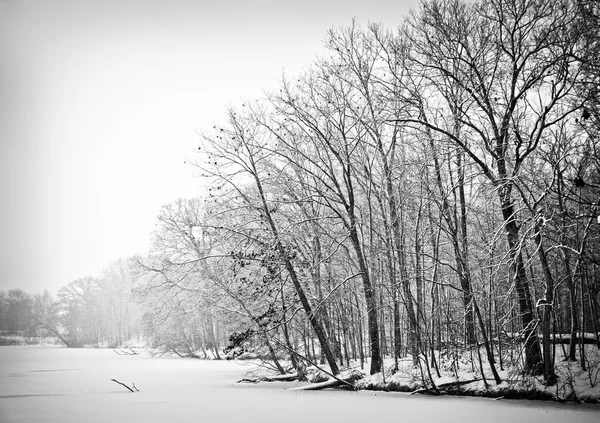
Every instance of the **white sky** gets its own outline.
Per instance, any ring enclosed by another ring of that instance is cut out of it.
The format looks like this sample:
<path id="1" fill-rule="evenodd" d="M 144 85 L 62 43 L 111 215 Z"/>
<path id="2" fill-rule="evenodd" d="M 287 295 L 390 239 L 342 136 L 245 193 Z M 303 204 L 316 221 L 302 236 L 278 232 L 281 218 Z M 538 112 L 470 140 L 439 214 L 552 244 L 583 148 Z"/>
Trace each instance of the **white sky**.
<path id="1" fill-rule="evenodd" d="M 263 90 L 275 86 L 283 71 L 293 75 L 308 65 L 322 50 L 322 42 L 328 28 L 348 25 L 354 16 L 361 25 L 373 21 L 396 27 L 410 7 L 416 7 L 417 0 L 359 0 L 256 1 L 210 0 L 0 0 L 0 289 L 21 288 L 33 293 L 48 288 L 52 293 L 72 280 L 97 272 L 114 259 L 146 251 L 160 206 L 176 199 L 200 194 L 198 183 L 184 163 L 185 156 L 192 158 L 199 141 L 194 130 L 209 127 L 221 118 L 225 105 L 260 96 Z"/>

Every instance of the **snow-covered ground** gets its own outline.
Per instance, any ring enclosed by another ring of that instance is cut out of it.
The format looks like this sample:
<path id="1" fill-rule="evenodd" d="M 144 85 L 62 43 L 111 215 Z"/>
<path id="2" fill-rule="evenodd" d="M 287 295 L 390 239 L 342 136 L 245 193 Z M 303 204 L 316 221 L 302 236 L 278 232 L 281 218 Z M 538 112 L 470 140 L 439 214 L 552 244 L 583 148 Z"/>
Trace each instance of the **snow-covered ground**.
<path id="1" fill-rule="evenodd" d="M 451 392 L 463 395 L 471 395 L 493 397 L 543 398 L 561 401 L 572 401 L 600 403 L 600 350 L 594 345 L 585 345 L 586 369 L 581 368 L 580 362 L 569 362 L 564 360 L 559 351 L 556 356 L 555 370 L 558 382 L 551 386 L 545 386 L 543 376 L 526 376 L 519 370 L 522 367 L 505 361 L 502 369 L 497 362 L 496 367 L 502 383 L 496 384 L 483 350 L 482 352 L 483 378 L 475 355 L 465 351 L 454 359 L 437 357 L 440 367 L 439 377 L 433 368 L 427 369 L 423 363 L 422 368 L 415 368 L 410 357 L 402 359 L 399 363 L 397 372 L 393 372 L 394 362 L 390 359 L 385 360 L 385 374 L 380 373 L 365 377 L 358 382 L 359 389 L 406 391 L 412 391 L 424 388 L 423 379 L 427 381 L 426 387 L 431 391 L 435 391 L 433 386 L 451 388 Z"/>
<path id="2" fill-rule="evenodd" d="M 152 357 L 140 351 L 141 355 L 118 355 L 107 349 L 76 349 L 33 347 L 1 347 L 0 352 L 0 422 L 170 422 L 188 421 L 209 422 L 342 422 L 347 423 L 371 421 L 438 422 L 502 421 L 507 422 L 597 422 L 600 418 L 600 405 L 567 405 L 548 402 L 502 400 L 475 398 L 410 396 L 406 394 L 365 391 L 354 392 L 342 391 L 301 392 L 287 390 L 298 383 L 236 384 L 250 370 L 248 362 L 218 361 Z M 140 391 L 133 393 L 113 382 L 113 378 L 130 386 L 133 382 Z"/>

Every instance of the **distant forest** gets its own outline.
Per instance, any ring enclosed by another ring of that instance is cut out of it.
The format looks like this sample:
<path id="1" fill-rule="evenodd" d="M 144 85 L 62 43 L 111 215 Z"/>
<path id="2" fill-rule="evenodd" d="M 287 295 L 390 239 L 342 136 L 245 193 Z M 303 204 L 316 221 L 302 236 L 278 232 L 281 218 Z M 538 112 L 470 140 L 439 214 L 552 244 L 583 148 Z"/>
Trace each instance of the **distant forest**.
<path id="1" fill-rule="evenodd" d="M 136 303 L 132 286 L 132 276 L 127 259 L 121 259 L 107 266 L 98 277 L 85 277 L 72 282 L 61 288 L 55 299 L 47 290 L 41 294 L 30 294 L 18 289 L 0 291 L 0 334 L 24 336 L 27 343 L 39 343 L 39 337 L 56 337 L 59 342 L 69 347 L 96 346 L 122 346 L 133 340 L 140 340 L 142 336 L 141 319 L 141 307 Z"/>
<path id="2" fill-rule="evenodd" d="M 197 198 L 183 199 L 162 207 L 149 253 L 121 263 L 111 276 L 74 281 L 60 291 L 57 300 L 43 295 L 28 298 L 37 323 L 75 345 L 102 342 L 120 344 L 137 333 L 155 348 L 191 356 L 261 353 L 282 370 L 281 359 L 299 368 L 305 363 L 326 363 L 332 375 L 354 360 L 370 360 L 370 374 L 381 372 L 383 357 L 398 359 L 408 356 L 423 375 L 435 370 L 441 356 L 470 349 L 501 383 L 497 370 L 507 364 L 554 384 L 555 361 L 564 358 L 588 365 L 583 343 L 599 341 L 600 245 L 600 4 L 586 0 L 493 0 L 489 1 L 427 0 L 394 30 L 375 24 L 332 29 L 326 36 L 327 53 L 299 75 L 286 77 L 274 91 L 229 109 L 222 122 L 201 132 L 199 149 L 191 164 L 208 191 Z M 24 330 L 10 308 L 18 294 L 13 290 L 2 295 L 2 331 Z M 565 339 L 561 357 L 555 350 L 558 339 Z"/>

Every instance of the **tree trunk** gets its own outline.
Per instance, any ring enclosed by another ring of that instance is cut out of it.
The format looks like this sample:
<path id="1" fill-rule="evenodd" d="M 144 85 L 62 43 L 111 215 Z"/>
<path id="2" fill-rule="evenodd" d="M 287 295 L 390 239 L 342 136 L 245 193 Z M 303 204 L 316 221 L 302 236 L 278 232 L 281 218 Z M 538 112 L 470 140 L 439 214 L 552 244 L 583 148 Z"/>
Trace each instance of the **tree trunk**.
<path id="1" fill-rule="evenodd" d="M 570 304 L 570 335 L 569 350 L 567 360 L 570 361 L 577 361 L 576 351 L 576 347 L 578 327 L 578 322 L 579 316 L 578 311 L 576 285 L 572 276 L 572 272 L 569 253 L 566 249 L 562 249 L 563 259 L 565 268 Z"/>
<path id="2" fill-rule="evenodd" d="M 466 203 L 464 191 L 464 169 L 462 169 L 462 151 L 459 151 L 457 157 L 457 164 L 459 168 L 459 182 L 458 186 L 460 207 L 460 219 L 456 217 L 456 208 L 453 213 L 443 186 L 441 171 L 441 167 L 438 157 L 438 152 L 435 147 L 432 135 L 428 133 L 429 146 L 433 157 L 436 183 L 441 200 L 442 215 L 448 228 L 453 248 L 457 271 L 462 293 L 463 308 L 465 313 L 466 340 L 469 345 L 475 343 L 474 323 L 472 301 L 472 291 L 467 259 L 468 253 L 466 211 Z"/>
<path id="3" fill-rule="evenodd" d="M 485 325 L 480 312 L 477 302 L 473 299 L 473 307 L 477 316 L 484 343 L 489 364 L 493 374 L 496 384 L 502 383 L 502 380 L 500 378 L 495 366 L 495 362 L 492 351 L 488 336 L 486 332 Z M 477 346 L 478 355 L 479 353 L 479 346 Z M 483 377 L 483 371 L 482 374 Z"/>
<path id="4" fill-rule="evenodd" d="M 515 220 L 513 204 L 509 197 L 511 193 L 508 193 L 502 187 L 499 191 L 502 207 L 502 212 L 505 224 L 509 250 L 509 255 L 512 265 L 516 290 L 517 292 L 523 335 L 525 339 L 525 371 L 532 374 L 540 374 L 543 369 L 539 341 L 534 332 L 534 320 L 528 281 L 521 251 L 520 250 L 519 229 Z"/>
<path id="5" fill-rule="evenodd" d="M 414 365 L 417 365 L 418 356 L 417 333 L 418 331 L 412 295 L 410 289 L 408 274 L 406 267 L 404 244 L 400 218 L 398 209 L 396 192 L 392 183 L 392 175 L 390 163 L 394 164 L 395 145 L 397 141 L 397 131 L 395 130 L 392 137 L 390 154 L 391 162 L 388 158 L 388 156 L 383 147 L 383 144 L 380 136 L 376 137 L 378 153 L 382 161 L 385 183 L 385 187 L 391 223 L 391 232 L 393 243 L 396 253 L 396 258 L 400 272 L 401 284 L 403 290 L 405 307 L 408 315 L 409 321 L 410 344 L 412 349 Z M 399 343 L 395 346 L 399 349 Z"/>
<path id="6" fill-rule="evenodd" d="M 409 334 L 408 338 L 411 351 L 413 358 L 413 365 L 418 365 L 419 348 L 418 341 L 418 330 L 415 312 L 413 303 L 414 303 L 413 297 L 410 289 L 408 273 L 406 266 L 406 261 L 404 249 L 402 245 L 402 249 L 398 253 L 400 257 L 400 268 L 401 282 L 405 306 L 408 316 L 409 330 Z"/>
<path id="7" fill-rule="evenodd" d="M 291 364 L 296 371 L 300 373 L 299 364 L 293 347 L 292 346 L 289 335 L 288 325 L 286 313 L 286 307 L 284 295 L 283 290 L 281 291 L 282 313 L 282 323 L 285 345 L 289 352 Z"/>
<path id="8" fill-rule="evenodd" d="M 336 349 L 334 333 L 327 306 L 323 302 L 323 295 L 321 263 L 323 261 L 322 248 L 319 236 L 314 235 L 312 240 L 313 252 L 313 265 L 311 274 L 316 287 L 319 304 L 317 312 L 318 317 L 323 324 L 323 328 L 328 339 L 333 340 L 334 344 L 332 348 Z M 325 360 L 325 353 L 322 348 L 319 355 Z M 314 226 L 313 230 L 318 231 L 318 227 Z M 334 358 L 337 351 L 333 351 Z"/>
<path id="9" fill-rule="evenodd" d="M 543 301 L 539 301 L 537 306 L 538 312 L 541 316 L 542 332 L 542 345 L 544 365 L 544 377 L 546 385 L 550 386 L 555 384 L 556 380 L 554 369 L 554 363 L 551 350 L 551 318 L 554 305 L 554 280 L 552 276 L 543 243 L 540 224 L 536 222 L 536 230 L 535 239 L 537 246 L 538 254 L 546 283 Z"/>
<path id="10" fill-rule="evenodd" d="M 374 374 L 380 372 L 382 367 L 380 349 L 379 331 L 378 324 L 377 305 L 375 293 L 372 284 L 367 266 L 364 257 L 361 246 L 360 241 L 353 216 L 351 216 L 350 239 L 354 248 L 357 259 L 362 276 L 363 287 L 367 309 L 367 320 L 369 337 L 369 341 L 371 353 L 371 361 L 370 374 Z"/>
<path id="11" fill-rule="evenodd" d="M 458 228 L 457 235 L 459 235 L 461 248 L 460 255 L 457 259 L 459 263 L 461 288 L 463 289 L 463 305 L 465 308 L 465 320 L 467 339 L 468 344 L 475 342 L 475 333 L 472 300 L 472 292 L 469 262 L 469 249 L 467 225 L 467 217 L 465 191 L 464 187 L 465 183 L 465 170 L 463 164 L 463 158 L 464 152 L 459 148 L 457 152 L 458 184 L 457 188 L 459 195 L 459 209 Z M 457 134 L 459 129 L 456 129 Z"/>
<path id="12" fill-rule="evenodd" d="M 258 189 L 262 204 L 262 212 L 268 223 L 275 241 L 276 248 L 280 258 L 283 262 L 300 301 L 311 325 L 318 339 L 332 373 L 335 375 L 340 372 L 333 355 L 325 332 L 317 316 L 313 311 L 295 270 L 287 253 L 285 248 L 282 243 L 275 223 L 272 216 L 265 197 L 262 184 L 255 171 L 254 176 L 257 189 Z"/>

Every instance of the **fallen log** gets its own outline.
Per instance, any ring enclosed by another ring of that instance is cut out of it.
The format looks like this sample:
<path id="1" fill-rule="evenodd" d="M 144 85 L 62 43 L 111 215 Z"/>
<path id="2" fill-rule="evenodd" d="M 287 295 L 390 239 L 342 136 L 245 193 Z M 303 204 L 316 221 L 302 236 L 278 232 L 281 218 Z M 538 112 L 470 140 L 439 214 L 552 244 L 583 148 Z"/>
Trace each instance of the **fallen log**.
<path id="1" fill-rule="evenodd" d="M 443 390 L 447 388 L 455 387 L 464 385 L 481 380 L 482 379 L 476 378 L 476 379 L 460 381 L 456 381 L 444 383 L 436 386 L 437 390 L 428 388 L 422 388 L 411 392 L 410 395 L 425 393 L 431 394 L 432 393 L 439 394 L 439 390 Z"/>
<path id="2" fill-rule="evenodd" d="M 333 378 L 328 380 L 324 382 L 305 385 L 300 387 L 291 388 L 288 390 L 300 391 L 315 390 L 319 390 L 337 387 L 342 385 L 355 389 L 354 382 L 362 378 L 364 376 L 359 372 L 354 372 L 351 374 L 346 376 Z"/>
<path id="3" fill-rule="evenodd" d="M 134 351 L 133 349 L 129 348 L 129 351 L 128 351 L 124 349 L 119 350 L 113 349 L 114 352 L 118 355 L 139 355 L 138 352 Z"/>
<path id="4" fill-rule="evenodd" d="M 449 387 L 461 386 L 467 384 L 481 380 L 480 378 L 474 378 L 476 379 L 459 381 L 448 382 L 443 384 L 437 385 L 438 390 L 439 389 L 443 389 Z"/>
<path id="5" fill-rule="evenodd" d="M 597 334 L 586 332 L 581 337 L 581 333 L 577 333 L 575 337 L 575 342 L 579 343 L 581 342 L 584 344 L 597 344 L 600 334 L 596 335 Z M 556 333 L 554 334 L 550 334 L 550 342 L 554 344 L 569 344 L 571 339 L 571 333 Z M 524 336 L 520 333 L 503 333 L 502 336 L 503 339 L 514 341 L 524 342 Z M 543 341 L 543 337 L 540 333 L 537 338 L 541 341 Z M 498 342 L 498 337 L 493 340 Z"/>
<path id="6" fill-rule="evenodd" d="M 298 379 L 298 373 L 294 373 L 292 374 L 288 374 L 278 375 L 267 377 L 262 377 L 250 379 L 246 378 L 237 381 L 237 383 L 248 383 L 271 382 L 294 381 Z"/>
<path id="7" fill-rule="evenodd" d="M 434 390 L 427 388 L 421 388 L 414 391 L 410 392 L 410 395 L 421 394 L 421 393 L 434 394 L 439 394 L 439 391 L 437 392 Z"/>
<path id="8" fill-rule="evenodd" d="M 278 375 L 267 378 L 269 380 L 266 380 L 272 382 L 281 381 L 293 381 L 298 379 L 298 373 L 294 373 L 292 374 Z"/>

